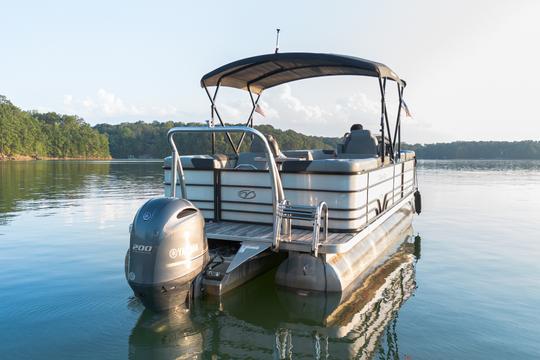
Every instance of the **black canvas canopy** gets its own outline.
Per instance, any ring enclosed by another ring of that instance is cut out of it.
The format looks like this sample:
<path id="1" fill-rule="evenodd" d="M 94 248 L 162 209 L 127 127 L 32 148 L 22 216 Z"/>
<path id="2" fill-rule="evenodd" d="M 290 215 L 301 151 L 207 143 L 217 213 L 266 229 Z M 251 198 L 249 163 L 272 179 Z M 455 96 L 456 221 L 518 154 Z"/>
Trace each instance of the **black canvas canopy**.
<path id="1" fill-rule="evenodd" d="M 224 65 L 204 75 L 201 80 L 201 87 L 218 86 L 224 86 L 247 90 L 253 93 L 259 94 L 264 90 L 278 85 L 297 80 L 323 76 L 344 75 L 355 75 L 375 77 L 382 79 L 390 79 L 404 85 L 397 75 L 389 68 L 383 64 L 355 57 L 343 55 L 316 53 L 276 53 L 247 58 Z"/>
<path id="2" fill-rule="evenodd" d="M 215 115 L 223 127 L 225 124 L 216 105 L 216 97 L 221 86 L 230 87 L 249 91 L 252 107 L 245 126 L 253 126 L 253 116 L 258 106 L 258 102 L 263 90 L 282 84 L 298 80 L 317 77 L 341 75 L 351 75 L 377 77 L 381 96 L 381 139 L 389 139 L 389 145 L 381 145 L 383 163 L 386 155 L 393 161 L 400 155 L 401 139 L 401 121 L 400 117 L 405 83 L 389 68 L 383 64 L 351 56 L 333 54 L 313 53 L 298 53 L 278 53 L 262 55 L 243 59 L 224 65 L 204 75 L 201 80 L 201 85 L 205 90 L 211 103 L 211 119 L 208 126 L 215 126 Z M 386 104 L 386 90 L 387 80 L 393 80 L 397 85 L 399 103 L 393 136 L 390 126 Z M 245 136 L 244 132 L 236 145 L 229 133 L 225 134 L 235 153 L 239 154 L 240 148 Z M 212 132 L 212 153 L 215 153 L 215 134 Z M 208 87 L 216 87 L 212 96 Z"/>

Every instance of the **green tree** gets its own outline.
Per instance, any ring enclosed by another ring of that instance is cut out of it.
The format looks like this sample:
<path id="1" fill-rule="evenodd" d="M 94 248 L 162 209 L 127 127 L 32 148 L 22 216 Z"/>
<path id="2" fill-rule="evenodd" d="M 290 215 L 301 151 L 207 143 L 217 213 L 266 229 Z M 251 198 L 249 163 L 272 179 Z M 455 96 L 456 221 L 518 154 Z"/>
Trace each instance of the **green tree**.
<path id="1" fill-rule="evenodd" d="M 61 115 L 53 112 L 47 113 L 41 113 L 33 111 L 23 111 L 14 105 L 4 96 L 0 96 L 0 156 L 26 155 L 36 157 L 53 157 L 68 158 L 72 157 L 89 158 L 109 158 L 108 138 L 86 124 L 83 119 L 72 115 Z"/>

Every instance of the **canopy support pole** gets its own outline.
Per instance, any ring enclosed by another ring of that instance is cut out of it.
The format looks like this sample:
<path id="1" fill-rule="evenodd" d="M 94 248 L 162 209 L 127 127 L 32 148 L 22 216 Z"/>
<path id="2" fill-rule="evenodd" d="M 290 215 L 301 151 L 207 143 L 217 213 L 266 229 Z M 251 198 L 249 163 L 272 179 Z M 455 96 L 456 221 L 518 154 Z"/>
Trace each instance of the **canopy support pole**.
<path id="1" fill-rule="evenodd" d="M 386 78 L 383 79 L 379 78 L 379 84 L 381 95 L 381 126 L 382 148 L 382 160 L 384 164 L 386 154 L 385 131 L 385 124 L 386 126 L 389 140 L 390 150 L 389 156 L 392 161 L 395 161 L 394 150 L 392 139 L 391 130 L 389 123 L 387 110 L 386 105 L 385 91 L 386 89 Z"/>
<path id="2" fill-rule="evenodd" d="M 215 113 L 214 109 L 215 107 L 214 105 L 217 94 L 220 87 L 219 84 L 216 87 L 212 100 L 213 100 L 211 104 L 211 120 L 210 127 L 214 127 L 215 125 L 215 118 L 214 113 Z M 215 155 L 216 151 L 215 150 L 215 134 L 213 131 L 211 134 L 211 139 L 212 155 Z M 207 90 L 206 88 L 205 86 L 205 90 Z M 208 95 L 208 90 L 207 93 Z"/>
<path id="3" fill-rule="evenodd" d="M 247 88 L 249 93 L 252 105 L 252 109 L 249 116 L 245 126 L 248 126 L 253 127 L 253 116 L 259 100 L 261 94 L 260 92 L 254 100 L 253 94 L 251 90 L 249 84 Z M 238 151 L 239 151 L 246 134 L 247 133 L 243 132 L 237 146 Z"/>
<path id="4" fill-rule="evenodd" d="M 385 134 L 384 113 L 384 96 L 381 96 L 381 117 L 380 121 L 381 141 L 382 141 L 381 148 L 382 162 L 384 165 L 385 159 Z M 379 83 L 379 87 L 382 95 L 383 94 L 384 94 L 383 86 L 381 78 L 379 77 L 378 79 Z"/>
<path id="5" fill-rule="evenodd" d="M 388 133 L 389 145 L 390 147 L 389 156 L 392 161 L 395 162 L 395 157 L 394 144 L 395 138 L 392 137 L 392 133 L 391 128 L 389 121 L 387 108 L 386 103 L 386 78 L 384 78 L 384 80 L 383 85 L 384 83 L 382 95 L 383 99 L 384 115 L 386 126 Z"/>
<path id="6" fill-rule="evenodd" d="M 397 85 L 399 100 L 398 110 L 396 122 L 396 127 L 394 133 L 394 150 L 397 146 L 397 157 L 400 158 L 401 150 L 401 110 L 403 99 L 403 91 L 404 89 L 402 87 L 398 82 Z M 396 143 L 397 140 L 397 144 Z"/>
<path id="7" fill-rule="evenodd" d="M 221 125 L 225 127 L 225 125 L 223 121 L 215 104 L 215 96 L 217 96 L 217 92 L 219 88 L 220 84 L 218 84 L 213 98 L 210 94 L 205 84 L 204 88 L 210 101 L 211 101 L 212 111 L 212 118 L 215 111 L 215 115 L 216 114 Z M 227 131 L 226 134 L 228 140 L 236 155 L 238 155 L 238 151 L 229 133 Z M 213 118 L 212 121 L 213 123 Z"/>

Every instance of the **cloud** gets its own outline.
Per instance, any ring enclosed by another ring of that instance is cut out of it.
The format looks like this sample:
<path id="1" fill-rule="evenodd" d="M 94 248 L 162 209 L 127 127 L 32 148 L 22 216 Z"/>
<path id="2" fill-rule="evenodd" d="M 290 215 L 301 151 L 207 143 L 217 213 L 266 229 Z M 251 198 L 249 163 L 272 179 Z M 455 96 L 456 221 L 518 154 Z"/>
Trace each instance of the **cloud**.
<path id="1" fill-rule="evenodd" d="M 113 93 L 108 91 L 104 89 L 99 89 L 97 95 L 97 99 L 98 107 L 105 115 L 110 116 L 135 115 L 140 115 L 144 113 L 144 109 L 136 106 L 127 104 Z"/>
<path id="2" fill-rule="evenodd" d="M 378 115 L 380 112 L 380 101 L 376 101 L 369 99 L 365 93 L 359 92 L 360 93 L 355 93 L 345 98 L 338 99 L 335 106 L 335 112 L 343 111 L 354 112 L 359 112 L 368 115 Z"/>
<path id="3" fill-rule="evenodd" d="M 282 129 L 291 129 L 305 133 L 319 135 L 340 136 L 354 123 L 361 123 L 374 131 L 378 129 L 380 120 L 380 99 L 373 100 L 367 94 L 360 92 L 336 98 L 323 104 L 310 103 L 295 95 L 293 89 L 288 83 L 281 87 L 281 91 L 264 94 L 259 102 L 265 113 L 265 118 L 255 112 L 255 123 L 266 123 Z M 251 102 L 243 98 L 233 97 L 218 99 L 218 109 L 224 121 L 234 123 L 244 122 L 251 111 Z"/>
<path id="4" fill-rule="evenodd" d="M 252 109 L 252 102 L 243 98 L 239 98 L 237 97 L 224 99 L 222 102 L 218 97 L 216 106 L 224 122 L 231 123 L 239 123 L 246 122 L 249 115 Z M 260 119 L 265 119 L 269 120 L 279 118 L 279 115 L 276 109 L 272 108 L 269 103 L 261 99 L 258 103 L 260 107 L 264 110 L 266 116 L 263 116 L 255 112 L 253 115 L 254 119 L 264 122 L 266 121 Z"/>
<path id="5" fill-rule="evenodd" d="M 267 100 L 271 104 L 271 116 L 266 117 L 278 127 L 285 128 L 292 128 L 298 131 L 316 135 L 340 136 L 354 123 L 361 123 L 374 130 L 378 128 L 380 108 L 380 101 L 371 99 L 366 93 L 359 92 L 332 99 L 331 93 L 328 97 L 332 100 L 319 104 L 311 103 L 302 99 L 294 94 L 291 86 L 285 85 L 280 93 L 269 96 Z"/>
<path id="6" fill-rule="evenodd" d="M 65 106 L 69 106 L 71 105 L 73 100 L 73 96 L 71 95 L 64 95 L 64 97 L 63 102 Z"/>
<path id="7" fill-rule="evenodd" d="M 292 94 L 292 88 L 287 84 L 283 86 L 283 90 L 279 97 L 281 103 L 280 108 L 286 107 L 284 113 L 291 112 L 295 115 L 291 119 L 292 122 L 327 122 L 332 114 L 330 111 L 323 109 L 317 105 L 304 104 L 300 99 Z"/>
<path id="8" fill-rule="evenodd" d="M 243 106 L 239 104 L 233 104 L 223 103 L 218 106 L 218 110 L 223 119 L 225 119 L 236 118 L 240 120 L 241 117 L 246 116 L 247 118 L 247 114 L 243 116 L 243 112 L 244 113 L 242 108 Z"/>
<path id="9" fill-rule="evenodd" d="M 178 109 L 174 106 L 170 105 L 158 106 L 147 106 L 129 103 L 113 93 L 101 87 L 94 96 L 87 96 L 80 100 L 76 99 L 71 95 L 64 95 L 64 102 L 65 109 L 71 112 L 83 113 L 85 116 L 105 118 L 134 117 L 161 118 L 173 116 L 179 114 Z"/>
<path id="10" fill-rule="evenodd" d="M 362 92 L 356 92 L 341 96 L 334 95 L 330 93 L 319 102 L 309 101 L 295 94 L 295 88 L 286 83 L 279 91 L 265 93 L 258 103 L 264 110 L 266 117 L 254 112 L 254 124 L 270 124 L 281 129 L 290 129 L 312 135 L 340 136 L 349 129 L 352 124 L 357 123 L 363 124 L 365 128 L 375 131 L 379 131 L 380 115 L 380 99 Z M 86 96 L 81 99 L 67 93 L 63 98 L 64 110 L 81 115 L 92 123 L 103 121 L 113 123 L 119 121 L 148 120 L 167 120 L 180 116 L 192 118 L 208 117 L 204 107 L 199 113 L 189 114 L 181 111 L 173 105 L 147 105 L 131 103 L 113 92 L 101 88 L 92 96 Z M 231 123 L 244 123 L 249 115 L 252 108 L 250 98 L 235 95 L 219 97 L 217 106 L 224 122 Z M 404 122 L 413 129 L 427 126 L 414 118 L 410 119 L 406 118 Z"/>
<path id="11" fill-rule="evenodd" d="M 86 97 L 82 102 L 83 107 L 89 110 L 93 110 L 96 106 L 95 102 L 90 98 L 88 97 Z"/>

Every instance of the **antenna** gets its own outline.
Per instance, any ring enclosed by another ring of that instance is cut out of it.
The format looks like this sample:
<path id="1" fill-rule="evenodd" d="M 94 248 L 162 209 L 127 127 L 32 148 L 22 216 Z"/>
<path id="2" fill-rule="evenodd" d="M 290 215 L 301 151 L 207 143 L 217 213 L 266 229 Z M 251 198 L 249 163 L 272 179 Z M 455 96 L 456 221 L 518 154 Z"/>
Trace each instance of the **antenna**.
<path id="1" fill-rule="evenodd" d="M 280 30 L 278 27 L 276 30 L 277 34 L 276 32 L 276 42 L 275 53 L 277 54 L 279 50 L 279 36 Z"/>

